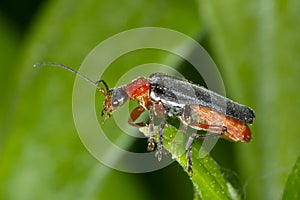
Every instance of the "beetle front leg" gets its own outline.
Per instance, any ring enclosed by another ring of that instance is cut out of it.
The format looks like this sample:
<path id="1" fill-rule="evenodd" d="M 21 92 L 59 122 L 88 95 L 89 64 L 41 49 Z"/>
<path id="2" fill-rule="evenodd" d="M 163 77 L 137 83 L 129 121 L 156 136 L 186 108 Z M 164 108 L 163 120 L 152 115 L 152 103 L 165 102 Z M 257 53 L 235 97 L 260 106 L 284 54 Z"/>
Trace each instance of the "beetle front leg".
<path id="1" fill-rule="evenodd" d="M 145 110 L 144 107 L 140 106 L 137 107 L 132 111 L 128 120 L 128 123 L 133 126 L 139 127 L 143 127 L 148 125 L 144 122 L 140 122 L 136 123 L 135 122 Z"/>
<path id="2" fill-rule="evenodd" d="M 149 115 L 150 119 L 149 128 L 149 132 L 148 145 L 147 149 L 149 152 L 154 150 L 155 146 L 154 139 L 154 109 L 152 105 L 149 109 Z"/>
<path id="3" fill-rule="evenodd" d="M 148 107 L 149 111 L 150 122 L 149 125 L 149 135 L 150 135 L 148 139 L 148 146 L 147 150 L 149 151 L 153 151 L 155 147 L 154 138 L 154 115 L 161 117 L 166 118 L 165 114 L 165 110 L 161 103 L 155 103 L 153 104 L 152 104 Z M 160 135 L 163 135 L 163 131 L 162 133 L 159 133 L 159 138 L 160 142 L 158 143 L 162 143 L 162 138 L 160 138 Z M 161 129 L 158 131 L 161 132 Z M 163 127 L 165 125 L 164 123 Z"/>
<path id="4" fill-rule="evenodd" d="M 140 106 L 138 106 L 132 111 L 128 120 L 128 123 L 133 126 L 139 127 L 143 127 L 148 125 L 145 122 L 141 122 L 135 123 L 135 119 L 136 121 L 145 110 L 144 107 Z M 150 106 L 149 113 L 150 116 L 149 131 L 148 145 L 147 150 L 149 151 L 153 151 L 155 147 L 154 136 L 154 110 Z"/>

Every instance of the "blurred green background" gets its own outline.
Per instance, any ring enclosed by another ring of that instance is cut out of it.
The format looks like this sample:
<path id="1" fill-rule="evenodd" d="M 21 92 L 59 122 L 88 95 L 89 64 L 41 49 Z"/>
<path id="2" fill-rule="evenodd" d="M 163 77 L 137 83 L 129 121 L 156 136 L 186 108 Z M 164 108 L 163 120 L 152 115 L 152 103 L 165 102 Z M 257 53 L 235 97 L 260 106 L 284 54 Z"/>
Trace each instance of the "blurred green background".
<path id="1" fill-rule="evenodd" d="M 231 143 L 220 139 L 211 154 L 224 170 L 236 175 L 241 183 L 241 189 L 246 199 L 280 199 L 288 176 L 300 152 L 299 128 L 297 124 L 300 118 L 300 94 L 299 90 L 300 68 L 299 56 L 300 52 L 300 1 L 296 0 L 281 1 L 261 0 L 247 1 L 229 0 L 225 2 L 204 0 L 192 1 L 168 0 L 164 1 L 96 0 L 75 1 L 66 0 L 40 1 L 2 0 L 0 4 L 0 92 L 0 199 L 175 199 L 193 199 L 193 187 L 187 175 L 176 162 L 162 170 L 143 174 L 129 174 L 110 169 L 93 158 L 85 148 L 77 135 L 72 116 L 72 87 L 75 75 L 64 71 L 46 68 L 39 70 L 33 69 L 33 64 L 42 61 L 54 61 L 78 68 L 85 57 L 98 43 L 115 34 L 135 27 L 155 26 L 173 29 L 188 35 L 198 41 L 208 51 L 220 70 L 226 88 L 227 96 L 234 100 L 253 108 L 256 113 L 256 118 L 252 127 L 253 139 L 250 143 Z M 133 67 L 139 64 L 153 62 L 171 64 L 193 81 L 198 82 L 197 77 L 189 76 L 191 68 L 180 61 L 168 57 L 165 52 L 145 50 L 131 55 L 115 63 L 122 67 Z M 138 140 L 132 144 L 145 148 L 146 142 Z M 111 74 L 112 82 L 116 78 Z"/>

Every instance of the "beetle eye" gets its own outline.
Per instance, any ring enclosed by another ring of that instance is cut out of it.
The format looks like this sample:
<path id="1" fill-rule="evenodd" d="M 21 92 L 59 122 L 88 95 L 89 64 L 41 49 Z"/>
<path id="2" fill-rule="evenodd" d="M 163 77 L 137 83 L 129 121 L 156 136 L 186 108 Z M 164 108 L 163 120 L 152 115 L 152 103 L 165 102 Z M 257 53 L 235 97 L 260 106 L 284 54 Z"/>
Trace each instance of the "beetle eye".
<path id="1" fill-rule="evenodd" d="M 121 105 L 126 101 L 128 100 L 128 96 L 126 92 L 125 92 L 123 88 L 117 88 L 113 90 L 112 93 L 112 105 L 113 107 L 117 107 Z"/>
<path id="2" fill-rule="evenodd" d="M 120 102 L 118 100 L 114 100 L 112 103 L 112 106 L 115 107 L 119 106 Z"/>

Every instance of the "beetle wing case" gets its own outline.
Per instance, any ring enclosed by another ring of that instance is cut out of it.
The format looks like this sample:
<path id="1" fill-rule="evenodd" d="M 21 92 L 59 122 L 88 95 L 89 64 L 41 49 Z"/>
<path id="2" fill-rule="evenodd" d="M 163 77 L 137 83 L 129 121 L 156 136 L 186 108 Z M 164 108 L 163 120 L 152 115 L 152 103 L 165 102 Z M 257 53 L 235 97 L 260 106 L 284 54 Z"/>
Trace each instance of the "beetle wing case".
<path id="1" fill-rule="evenodd" d="M 205 88 L 189 82 L 186 80 L 174 77 L 169 75 L 158 73 L 153 73 L 149 78 L 149 82 L 151 86 L 151 90 L 154 94 L 149 96 L 151 98 L 155 97 L 154 101 L 161 101 L 168 106 L 168 102 L 176 103 L 179 105 L 197 105 L 209 108 L 213 110 L 223 114 L 226 116 L 231 117 L 237 120 L 251 125 L 255 116 L 253 110 L 248 107 L 244 106 Z"/>

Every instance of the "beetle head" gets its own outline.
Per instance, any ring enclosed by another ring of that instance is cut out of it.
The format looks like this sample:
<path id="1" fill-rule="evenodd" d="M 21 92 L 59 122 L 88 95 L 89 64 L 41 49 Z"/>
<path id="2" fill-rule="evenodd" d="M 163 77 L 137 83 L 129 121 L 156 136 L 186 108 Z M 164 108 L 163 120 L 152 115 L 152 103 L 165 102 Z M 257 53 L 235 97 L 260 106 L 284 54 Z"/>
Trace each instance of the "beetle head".
<path id="1" fill-rule="evenodd" d="M 104 107 L 102 111 L 102 116 L 105 115 L 105 117 L 104 121 L 109 118 L 114 110 L 115 110 L 126 102 L 129 98 L 127 93 L 125 92 L 123 87 L 120 87 L 110 90 L 107 91 L 106 98 L 104 103 Z M 106 112 L 106 116 L 105 114 Z"/>

